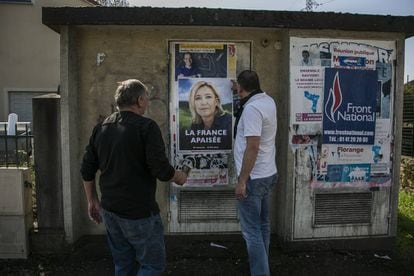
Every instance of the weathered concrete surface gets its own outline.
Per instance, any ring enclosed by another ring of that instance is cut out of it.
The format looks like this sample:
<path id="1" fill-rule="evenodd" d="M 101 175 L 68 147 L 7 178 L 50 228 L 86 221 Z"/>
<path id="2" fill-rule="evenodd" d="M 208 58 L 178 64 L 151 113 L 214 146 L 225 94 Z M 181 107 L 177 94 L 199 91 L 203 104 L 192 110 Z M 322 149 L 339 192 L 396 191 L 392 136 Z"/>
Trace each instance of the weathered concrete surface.
<path id="1" fill-rule="evenodd" d="M 298 29 L 326 29 L 328 24 L 330 28 L 337 30 L 392 32 L 406 33 L 408 37 L 414 34 L 413 30 L 414 16 L 405 16 L 357 15 L 328 12 L 311 12 L 269 11 L 193 8 L 162 8 L 136 7 L 134 8 L 68 8 L 64 9 L 52 8 L 43 9 L 43 23 L 50 26 L 63 25 L 171 25 L 194 26 L 222 26 L 255 27 Z"/>
<path id="2" fill-rule="evenodd" d="M 62 174 L 63 200 L 64 223 L 66 238 L 68 242 L 73 242 L 83 234 L 83 222 L 81 218 L 81 204 L 87 201 L 81 201 L 81 194 L 84 192 L 80 182 L 80 174 L 79 170 L 80 166 L 79 153 L 79 138 L 78 125 L 81 120 L 78 103 L 78 73 L 77 68 L 78 64 L 77 59 L 76 34 L 74 30 L 70 28 L 65 28 L 61 34 L 61 128 Z"/>
<path id="3" fill-rule="evenodd" d="M 37 213 L 38 226 L 36 232 L 31 231 L 29 237 L 32 252 L 42 253 L 59 252 L 65 244 L 62 181 L 61 164 L 60 105 L 60 96 L 56 94 L 50 94 L 33 98 L 33 115 L 35 158 Z"/>
<path id="4" fill-rule="evenodd" d="M 49 94 L 42 96 L 33 98 L 33 117 L 35 157 L 37 211 L 38 225 L 39 229 L 46 228 L 57 228 L 63 230 L 63 209 L 61 164 L 60 143 L 61 139 L 60 132 L 60 96 L 56 94 Z"/>
<path id="5" fill-rule="evenodd" d="M 280 122 L 287 111 L 286 99 L 288 94 L 280 89 L 282 83 L 281 74 L 282 69 L 281 63 L 282 53 L 278 46 L 282 38 L 279 30 L 261 29 L 207 28 L 145 27 L 119 26 L 104 26 L 76 27 L 77 34 L 76 38 L 78 67 L 76 72 L 79 77 L 79 89 L 75 91 L 79 107 L 75 115 L 82 119 L 78 121 L 77 126 L 79 130 L 77 137 L 79 137 L 78 160 L 81 160 L 84 148 L 88 140 L 93 127 L 97 122 L 115 110 L 113 96 L 118 82 L 130 78 L 138 78 L 149 86 L 152 95 L 149 109 L 147 115 L 159 124 L 164 137 L 164 141 L 168 143 L 169 120 L 168 115 L 169 102 L 168 89 L 168 40 L 178 40 L 197 39 L 201 40 L 212 39 L 219 41 L 253 41 L 252 58 L 253 69 L 257 71 L 260 77 L 262 88 L 277 101 L 281 98 L 282 103 L 278 104 Z M 103 228 L 98 228 L 88 220 L 86 213 L 86 201 L 82 193 L 80 193 L 81 211 L 78 216 L 82 222 L 78 227 L 82 228 L 83 233 L 103 233 Z M 169 190 L 167 183 L 158 182 L 157 200 L 161 209 L 161 214 L 166 224 L 167 217 Z M 105 53 L 105 59 L 98 66 L 97 59 L 97 53 Z M 268 40 L 269 46 L 265 47 L 261 44 L 264 39 Z M 286 124 L 279 129 L 283 133 L 287 133 Z M 77 163 L 71 163 L 72 169 Z"/>
<path id="6" fill-rule="evenodd" d="M 118 9 L 105 8 L 99 9 L 67 9 L 59 10 L 53 9 L 45 9 L 44 23 L 59 30 L 62 35 L 62 58 L 65 62 L 62 66 L 62 133 L 66 138 L 62 139 L 63 158 L 65 189 L 64 207 L 65 213 L 65 226 L 69 240 L 74 240 L 82 234 L 103 233 L 103 227 L 97 228 L 86 217 L 86 201 L 82 193 L 78 168 L 84 147 L 95 124 L 114 111 L 113 94 L 118 82 L 130 78 L 138 78 L 149 86 L 153 95 L 147 115 L 156 120 L 162 130 L 165 141 L 168 141 L 169 121 L 168 115 L 169 103 L 169 55 L 168 42 L 173 40 L 216 41 L 252 41 L 252 68 L 258 72 L 261 79 L 262 88 L 275 98 L 278 106 L 278 127 L 277 158 L 280 177 L 272 203 L 272 229 L 285 240 L 293 239 L 293 218 L 296 187 L 307 189 L 307 178 L 298 180 L 302 182 L 295 185 L 295 158 L 290 150 L 288 138 L 289 122 L 289 36 L 312 37 L 332 37 L 348 39 L 378 39 L 393 40 L 397 42 L 398 62 L 402 62 L 403 38 L 412 35 L 413 17 L 396 17 L 349 15 L 329 13 L 302 13 L 198 9 L 154 9 L 150 8 Z M 168 184 L 159 183 L 157 200 L 160 204 L 162 217 L 166 224 L 169 201 Z M 396 88 L 401 87 L 403 66 L 399 66 L 397 71 Z M 397 134 L 395 148 L 398 153 L 399 139 Z M 395 191 L 391 200 L 394 206 L 396 202 Z M 104 58 L 97 62 L 98 56 Z M 400 117 L 396 116 L 397 125 Z M 325 22 L 329 22 L 328 30 Z M 397 96 L 396 103 L 400 103 Z"/>

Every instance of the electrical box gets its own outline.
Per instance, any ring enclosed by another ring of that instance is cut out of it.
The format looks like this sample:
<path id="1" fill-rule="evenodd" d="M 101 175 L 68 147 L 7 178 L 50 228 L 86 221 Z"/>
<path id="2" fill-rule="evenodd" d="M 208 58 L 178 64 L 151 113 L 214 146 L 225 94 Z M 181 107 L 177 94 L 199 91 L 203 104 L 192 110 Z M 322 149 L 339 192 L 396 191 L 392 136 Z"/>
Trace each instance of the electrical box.
<path id="1" fill-rule="evenodd" d="M 29 251 L 29 245 L 28 234 L 33 225 L 32 198 L 32 190 L 30 176 L 30 169 L 24 168 L 0 168 L 0 190 L 2 191 L 0 194 L 0 258 L 27 258 Z"/>

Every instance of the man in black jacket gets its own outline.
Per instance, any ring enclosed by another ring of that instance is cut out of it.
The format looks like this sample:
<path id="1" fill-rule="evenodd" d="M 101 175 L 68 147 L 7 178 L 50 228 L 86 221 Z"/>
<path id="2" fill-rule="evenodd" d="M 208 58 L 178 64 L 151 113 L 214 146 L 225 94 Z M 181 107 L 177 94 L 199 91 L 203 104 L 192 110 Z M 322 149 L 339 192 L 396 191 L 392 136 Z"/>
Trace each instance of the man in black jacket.
<path id="1" fill-rule="evenodd" d="M 81 170 L 84 186 L 88 202 L 88 215 L 94 222 L 99 223 L 103 220 L 106 227 L 108 242 L 114 261 L 116 275 L 136 275 L 137 261 L 141 264 L 140 274 L 147 275 L 159 275 L 165 269 L 165 252 L 163 226 L 159 214 L 159 208 L 155 199 L 156 187 L 156 178 L 162 181 L 172 181 L 180 185 L 185 184 L 187 176 L 184 172 L 174 170 L 166 157 L 164 144 L 159 126 L 152 120 L 143 116 L 148 106 L 149 100 L 146 86 L 138 80 L 131 79 L 120 83 L 115 94 L 115 98 L 119 111 L 112 114 L 101 123 L 95 126 L 84 154 Z M 101 192 L 101 202 L 98 198 L 95 183 L 95 173 L 100 170 L 99 184 Z"/>

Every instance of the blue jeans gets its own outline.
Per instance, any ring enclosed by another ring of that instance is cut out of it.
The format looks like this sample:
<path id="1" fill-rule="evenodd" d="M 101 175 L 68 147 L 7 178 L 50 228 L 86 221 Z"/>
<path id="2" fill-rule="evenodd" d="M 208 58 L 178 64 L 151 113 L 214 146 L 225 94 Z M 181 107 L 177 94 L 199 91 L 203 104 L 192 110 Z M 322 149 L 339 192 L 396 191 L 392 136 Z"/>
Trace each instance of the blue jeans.
<path id="1" fill-rule="evenodd" d="M 256 179 L 249 179 L 246 186 L 246 198 L 238 201 L 238 210 L 242 234 L 246 242 L 249 259 L 250 271 L 251 275 L 270 275 L 270 272 L 268 259 L 269 255 L 270 233 L 269 207 L 270 193 L 277 179 L 277 174 L 276 174 L 269 177 Z"/>
<path id="2" fill-rule="evenodd" d="M 102 216 L 106 227 L 108 243 L 112 254 L 115 267 L 115 275 L 119 276 L 128 275 L 137 275 L 141 276 L 148 275 L 160 275 L 165 269 L 166 260 L 163 226 L 159 213 L 147 218 L 134 220 L 122 218 L 111 212 L 102 209 Z M 140 268 L 137 273 L 138 266 L 137 261 L 140 263 Z"/>

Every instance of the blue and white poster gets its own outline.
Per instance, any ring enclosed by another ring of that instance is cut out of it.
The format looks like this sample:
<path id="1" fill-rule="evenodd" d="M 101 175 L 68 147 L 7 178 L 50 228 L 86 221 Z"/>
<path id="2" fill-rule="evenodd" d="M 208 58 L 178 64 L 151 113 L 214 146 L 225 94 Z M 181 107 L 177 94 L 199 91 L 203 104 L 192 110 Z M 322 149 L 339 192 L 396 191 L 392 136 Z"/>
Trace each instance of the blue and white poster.
<path id="1" fill-rule="evenodd" d="M 324 100 L 323 115 L 323 143 L 328 144 L 362 144 L 373 145 L 375 136 L 376 106 L 376 101 L 378 86 L 378 75 L 376 70 L 357 70 L 334 68 L 325 68 Z"/>
<path id="2" fill-rule="evenodd" d="M 291 69 L 291 85 L 294 92 L 294 99 L 292 99 L 292 103 L 291 110 L 294 115 L 292 123 L 309 124 L 322 121 L 323 99 L 323 75 L 324 71 L 323 68 L 317 67 L 307 67 L 293 66 Z"/>
<path id="3" fill-rule="evenodd" d="M 328 165 L 327 170 L 327 175 L 325 181 L 330 182 L 369 182 L 371 173 L 371 164 L 351 164 L 347 165 Z"/>

